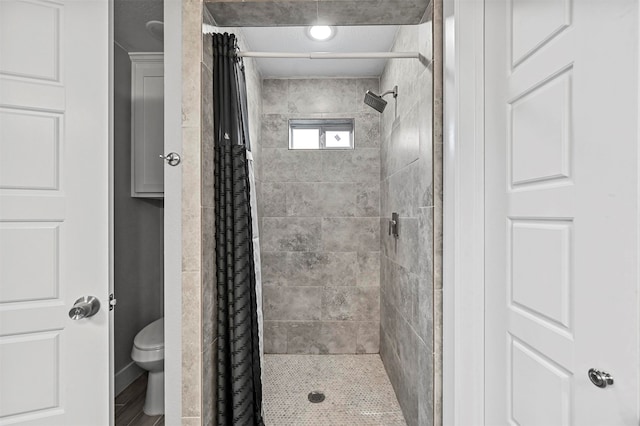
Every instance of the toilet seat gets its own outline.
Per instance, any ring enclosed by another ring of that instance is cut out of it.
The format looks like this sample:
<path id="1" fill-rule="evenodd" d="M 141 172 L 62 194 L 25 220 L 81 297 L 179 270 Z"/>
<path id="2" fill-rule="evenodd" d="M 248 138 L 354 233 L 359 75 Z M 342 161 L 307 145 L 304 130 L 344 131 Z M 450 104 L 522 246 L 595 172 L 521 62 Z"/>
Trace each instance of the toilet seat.
<path id="1" fill-rule="evenodd" d="M 154 361 L 164 361 L 164 318 L 161 318 L 145 326 L 136 336 L 134 339 L 134 343 L 131 354 L 132 359 L 139 363 L 148 363 Z M 153 368 L 158 368 L 155 364 Z"/>
<path id="2" fill-rule="evenodd" d="M 151 350 L 164 349 L 164 318 L 161 318 L 145 326 L 136 336 L 134 340 L 134 346 L 141 350 Z"/>

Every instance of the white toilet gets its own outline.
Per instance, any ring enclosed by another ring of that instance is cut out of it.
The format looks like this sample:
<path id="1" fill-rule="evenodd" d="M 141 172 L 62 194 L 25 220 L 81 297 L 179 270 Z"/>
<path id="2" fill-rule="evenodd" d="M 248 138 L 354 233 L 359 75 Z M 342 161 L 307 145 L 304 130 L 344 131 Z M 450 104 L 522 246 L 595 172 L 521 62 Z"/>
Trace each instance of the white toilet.
<path id="1" fill-rule="evenodd" d="M 164 414 L 164 318 L 161 318 L 145 326 L 136 336 L 134 340 L 134 345 L 131 354 L 132 359 L 142 368 L 149 371 L 145 403 L 143 409 L 145 414 L 152 416 L 155 415 Z"/>

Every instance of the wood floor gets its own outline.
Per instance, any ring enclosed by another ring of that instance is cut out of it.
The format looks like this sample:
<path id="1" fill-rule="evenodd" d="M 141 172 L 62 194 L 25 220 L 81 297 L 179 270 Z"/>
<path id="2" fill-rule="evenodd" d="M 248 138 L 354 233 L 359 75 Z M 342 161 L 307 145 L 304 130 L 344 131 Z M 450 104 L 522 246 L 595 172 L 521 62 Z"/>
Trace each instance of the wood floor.
<path id="1" fill-rule="evenodd" d="M 137 379 L 117 396 L 115 400 L 115 426 L 164 426 L 164 415 L 154 416 L 148 416 L 143 412 L 143 408 L 145 397 L 147 381 L 147 372 Z"/>

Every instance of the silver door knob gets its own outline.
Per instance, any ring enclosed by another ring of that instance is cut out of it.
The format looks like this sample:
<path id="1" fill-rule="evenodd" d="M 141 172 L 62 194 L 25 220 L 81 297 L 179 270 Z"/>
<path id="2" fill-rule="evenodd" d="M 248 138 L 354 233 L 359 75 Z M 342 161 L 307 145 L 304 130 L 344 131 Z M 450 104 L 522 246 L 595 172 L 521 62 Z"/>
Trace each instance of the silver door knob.
<path id="1" fill-rule="evenodd" d="M 100 304 L 97 298 L 93 296 L 86 296 L 75 301 L 74 305 L 69 312 L 69 317 L 73 320 L 78 320 L 90 317 L 94 315 L 98 312 L 100 308 Z"/>
<path id="2" fill-rule="evenodd" d="M 181 163 L 181 159 L 180 155 L 174 152 L 171 152 L 165 156 L 163 155 L 159 155 L 159 157 L 163 159 L 171 166 L 176 166 Z"/>
<path id="3" fill-rule="evenodd" d="M 605 388 L 609 385 L 613 385 L 614 381 L 613 377 L 608 373 L 592 368 L 588 372 L 589 378 L 594 385 L 600 388 Z"/>

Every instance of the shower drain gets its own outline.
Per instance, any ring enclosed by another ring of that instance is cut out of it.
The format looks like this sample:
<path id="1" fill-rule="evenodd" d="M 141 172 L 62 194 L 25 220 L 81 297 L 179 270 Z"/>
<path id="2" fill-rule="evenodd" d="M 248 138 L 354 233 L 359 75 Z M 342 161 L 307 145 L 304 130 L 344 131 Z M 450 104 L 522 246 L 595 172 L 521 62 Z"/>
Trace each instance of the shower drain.
<path id="1" fill-rule="evenodd" d="M 320 403 L 324 401 L 325 397 L 324 393 L 323 393 L 319 391 L 313 391 L 308 394 L 308 400 L 312 403 Z"/>

